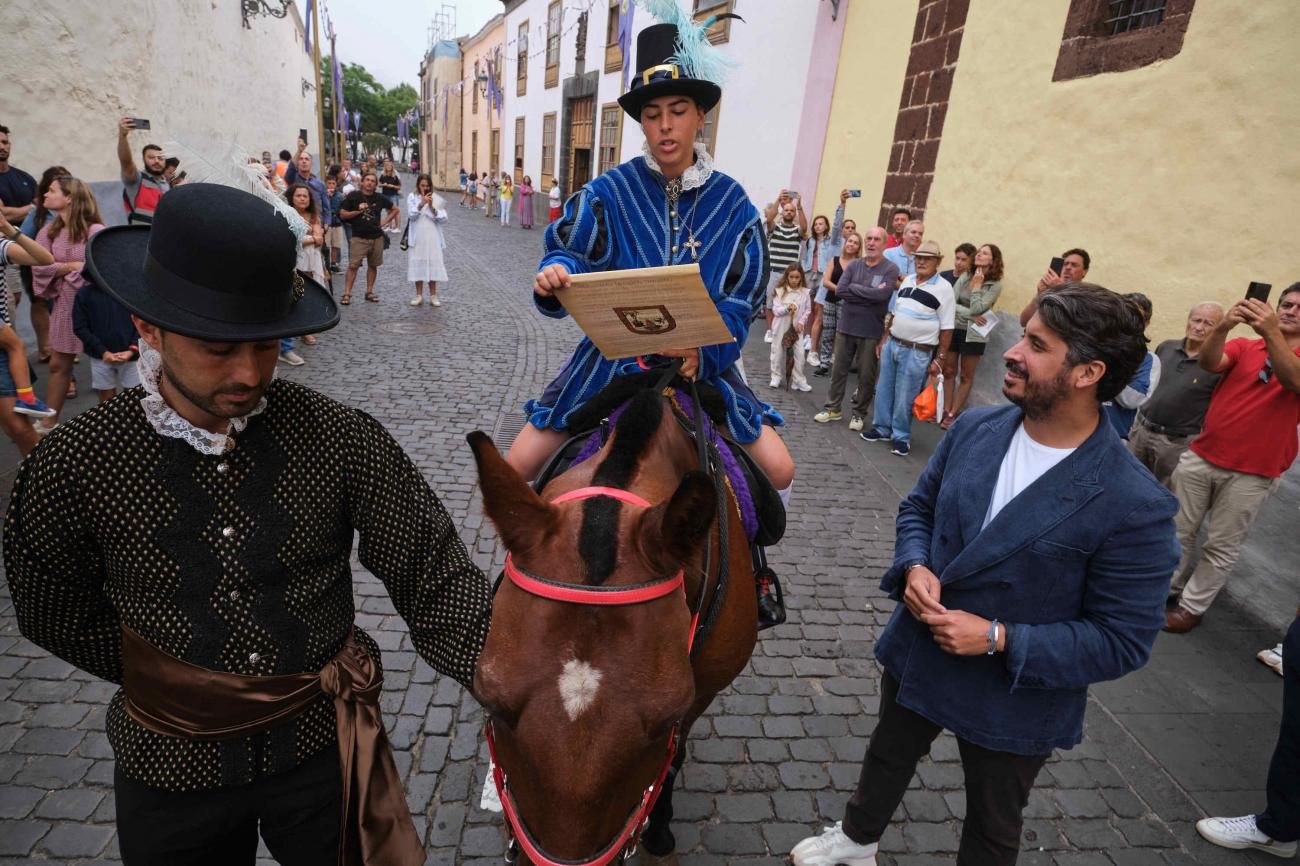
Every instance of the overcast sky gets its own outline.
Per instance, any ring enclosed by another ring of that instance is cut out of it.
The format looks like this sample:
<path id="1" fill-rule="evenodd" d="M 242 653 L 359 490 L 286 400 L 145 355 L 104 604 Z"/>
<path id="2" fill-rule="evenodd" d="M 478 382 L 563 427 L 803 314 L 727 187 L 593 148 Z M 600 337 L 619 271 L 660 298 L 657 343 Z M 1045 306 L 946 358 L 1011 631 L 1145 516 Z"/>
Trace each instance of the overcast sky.
<path id="1" fill-rule="evenodd" d="M 342 62 L 361 64 L 387 88 L 405 82 L 418 89 L 419 64 L 428 48 L 429 26 L 444 5 L 454 9 L 456 27 L 454 35 L 473 35 L 488 19 L 504 9 L 501 0 L 385 0 L 381 3 L 370 0 L 324 0 L 324 7 L 333 23 L 337 37 L 337 48 Z M 305 8 L 306 0 L 297 0 L 301 12 Z"/>

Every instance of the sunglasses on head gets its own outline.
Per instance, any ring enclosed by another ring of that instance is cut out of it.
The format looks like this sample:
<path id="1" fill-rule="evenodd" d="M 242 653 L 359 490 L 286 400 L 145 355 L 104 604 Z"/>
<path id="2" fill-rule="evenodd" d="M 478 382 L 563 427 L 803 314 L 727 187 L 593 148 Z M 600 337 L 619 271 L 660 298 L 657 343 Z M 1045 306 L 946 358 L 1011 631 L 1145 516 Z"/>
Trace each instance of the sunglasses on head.
<path id="1" fill-rule="evenodd" d="M 1264 366 L 1260 371 L 1258 375 L 1258 378 L 1261 383 L 1267 384 L 1271 379 L 1274 373 L 1271 358 L 1266 358 Z"/>

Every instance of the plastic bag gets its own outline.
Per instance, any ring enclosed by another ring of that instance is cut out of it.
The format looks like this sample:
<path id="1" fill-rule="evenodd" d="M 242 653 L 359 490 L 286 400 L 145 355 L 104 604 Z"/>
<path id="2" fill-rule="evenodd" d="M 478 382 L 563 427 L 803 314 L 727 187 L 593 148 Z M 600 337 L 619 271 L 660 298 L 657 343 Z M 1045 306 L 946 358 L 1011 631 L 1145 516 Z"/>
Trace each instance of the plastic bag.
<path id="1" fill-rule="evenodd" d="M 913 410 L 914 417 L 918 420 L 934 422 L 941 418 L 943 413 L 943 377 L 941 373 L 931 376 L 927 384 L 914 401 Z"/>

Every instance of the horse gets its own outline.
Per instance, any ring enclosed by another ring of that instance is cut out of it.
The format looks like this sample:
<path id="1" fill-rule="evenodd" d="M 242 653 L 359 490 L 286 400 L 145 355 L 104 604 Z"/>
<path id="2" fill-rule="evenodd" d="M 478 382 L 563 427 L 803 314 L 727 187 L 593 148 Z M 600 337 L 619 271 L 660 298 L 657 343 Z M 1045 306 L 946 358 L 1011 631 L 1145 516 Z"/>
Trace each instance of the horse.
<path id="1" fill-rule="evenodd" d="M 471 689 L 487 713 L 487 733 L 507 825 L 508 854 L 541 865 L 560 863 L 598 866 L 628 858 L 640 842 L 642 863 L 677 863 L 672 828 L 672 787 L 692 724 L 748 663 L 757 638 L 754 568 L 737 503 L 721 481 L 701 470 L 701 451 L 672 391 L 661 386 L 641 387 L 622 408 L 605 442 L 593 456 L 554 477 L 538 494 L 505 462 L 486 433 L 468 436 L 476 460 L 485 510 L 509 554 L 495 597 L 490 630 Z M 707 427 L 706 414 L 696 399 L 697 424 Z"/>

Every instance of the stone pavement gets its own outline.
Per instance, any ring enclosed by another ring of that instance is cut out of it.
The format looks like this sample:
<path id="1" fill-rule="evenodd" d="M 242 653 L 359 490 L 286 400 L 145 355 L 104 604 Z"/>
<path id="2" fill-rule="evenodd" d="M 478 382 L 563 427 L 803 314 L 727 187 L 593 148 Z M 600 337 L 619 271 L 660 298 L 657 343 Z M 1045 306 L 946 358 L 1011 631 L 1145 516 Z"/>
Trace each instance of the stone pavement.
<path id="1" fill-rule="evenodd" d="M 791 622 L 764 635 L 749 666 L 695 729 L 677 797 L 675 830 L 685 864 L 781 862 L 794 842 L 838 818 L 852 787 L 879 702 L 872 644 L 894 605 L 878 589 L 878 576 L 891 561 L 895 510 L 938 439 L 937 427 L 922 425 L 912 458 L 902 459 L 862 442 L 843 425 L 813 424 L 826 381 L 811 395 L 759 390 L 787 415 L 786 438 L 800 468 L 786 540 L 772 555 L 791 606 Z M 1135 676 L 1094 689 L 1084 744 L 1051 758 L 1029 802 L 1021 863 L 1067 866 L 1263 862 L 1262 855 L 1229 853 L 1202 842 L 1191 825 L 1208 810 L 1236 814 L 1261 807 L 1266 763 L 1278 725 L 1281 680 L 1253 660 L 1254 651 L 1279 639 L 1230 609 L 1216 610 L 1202 629 L 1186 637 L 1161 636 L 1152 665 Z M 494 432 L 503 447 L 522 420 L 520 403 L 540 389 L 576 341 L 576 326 L 539 317 L 527 299 L 542 232 L 501 228 L 478 213 L 458 209 L 453 202 L 447 238 L 451 280 L 440 292 L 444 306 L 409 308 L 402 254 L 394 246 L 381 275 L 379 305 L 357 299 L 317 347 L 300 349 L 309 363 L 280 373 L 372 412 L 398 438 L 442 497 L 479 566 L 496 572 L 504 557 L 483 514 L 465 434 L 475 428 Z M 113 827 L 112 758 L 103 730 L 103 710 L 114 688 L 53 658 L 19 637 L 6 584 L 0 608 L 0 862 L 110 863 L 118 859 Z M 457 684 L 436 675 L 416 654 L 381 585 L 356 563 L 357 619 L 385 649 L 387 678 L 382 702 L 413 813 L 435 864 L 495 862 L 504 849 L 499 818 L 476 808 L 486 766 L 479 709 Z M 883 861 L 906 865 L 953 861 L 964 811 L 961 770 L 954 739 L 937 740 L 882 843 Z M 18 456 L 8 445 L 0 449 L 0 490 L 6 497 Z M 767 347 L 756 334 L 746 349 L 748 370 L 765 371 Z M 76 371 L 85 388 L 89 375 L 84 362 Z"/>

